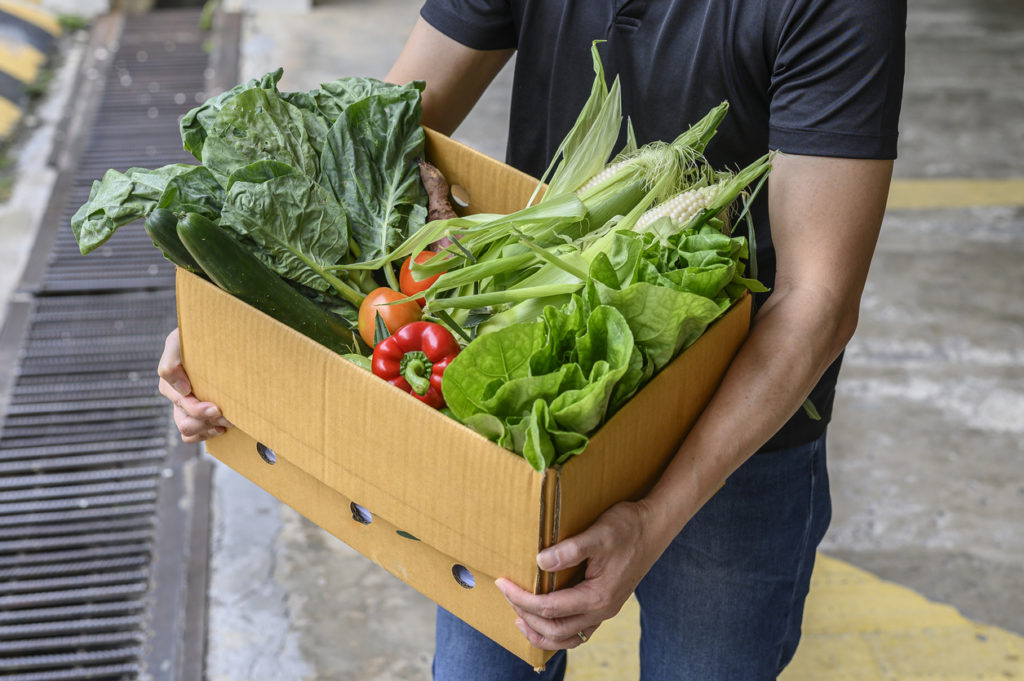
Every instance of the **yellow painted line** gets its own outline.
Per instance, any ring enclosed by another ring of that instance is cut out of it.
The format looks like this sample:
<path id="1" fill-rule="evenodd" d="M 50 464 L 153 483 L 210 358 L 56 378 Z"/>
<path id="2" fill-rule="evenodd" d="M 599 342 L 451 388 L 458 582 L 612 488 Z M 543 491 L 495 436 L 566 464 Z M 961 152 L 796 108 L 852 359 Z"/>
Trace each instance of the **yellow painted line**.
<path id="1" fill-rule="evenodd" d="M 802 641 L 793 661 L 778 681 L 990 681 L 1024 678 L 1024 636 L 968 620 L 951 606 L 931 601 L 905 587 L 881 579 L 848 564 L 819 554 L 805 610 Z M 617 617 L 603 624 L 588 643 L 570 653 L 566 681 L 619 681 L 638 678 L 639 607 L 632 597 Z"/>
<path id="2" fill-rule="evenodd" d="M 21 116 L 21 109 L 16 105 L 5 98 L 0 97 L 0 140 L 4 139 L 12 133 Z"/>
<path id="3" fill-rule="evenodd" d="M 0 0 L 0 10 L 37 26 L 55 36 L 59 36 L 62 32 L 59 21 L 50 13 L 28 4 L 13 0 Z"/>
<path id="4" fill-rule="evenodd" d="M 948 208 L 979 206 L 1024 206 L 1024 178 L 1011 178 L 1009 179 L 912 179 L 894 180 L 891 185 L 887 206 L 889 210 L 913 209 Z"/>
<path id="5" fill-rule="evenodd" d="M 0 71 L 5 72 L 25 84 L 33 83 L 46 60 L 46 55 L 30 45 L 24 44 L 11 44 L 0 39 Z"/>
<path id="6" fill-rule="evenodd" d="M 779 681 L 806 681 L 821 679 L 928 681 L 988 681 L 1024 678 L 1024 637 L 1002 629 L 967 620 L 953 607 L 928 600 L 908 588 L 883 580 L 843 562 L 819 555 L 804 619 L 804 636 L 796 657 Z"/>

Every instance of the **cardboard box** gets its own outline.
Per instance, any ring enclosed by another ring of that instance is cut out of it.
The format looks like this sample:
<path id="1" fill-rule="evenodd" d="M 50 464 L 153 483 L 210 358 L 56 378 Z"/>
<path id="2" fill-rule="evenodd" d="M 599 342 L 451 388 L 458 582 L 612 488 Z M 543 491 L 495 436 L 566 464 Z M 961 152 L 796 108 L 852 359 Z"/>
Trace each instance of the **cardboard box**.
<path id="1" fill-rule="evenodd" d="M 613 503 L 641 496 L 653 483 L 712 394 L 747 332 L 751 305 L 747 295 L 641 391 L 594 435 L 586 451 L 560 467 L 538 474 L 522 459 L 192 274 L 178 270 L 177 299 L 184 363 L 198 397 L 217 403 L 236 428 L 208 443 L 208 452 L 535 667 L 543 665 L 552 653 L 532 647 L 514 626 L 515 615 L 493 582 L 503 576 L 537 593 L 558 589 L 575 579 L 573 573 L 542 573 L 534 562 L 538 550 L 582 530 Z M 470 195 L 469 211 L 507 213 L 522 207 L 535 187 L 535 179 L 429 130 L 427 157 Z"/>

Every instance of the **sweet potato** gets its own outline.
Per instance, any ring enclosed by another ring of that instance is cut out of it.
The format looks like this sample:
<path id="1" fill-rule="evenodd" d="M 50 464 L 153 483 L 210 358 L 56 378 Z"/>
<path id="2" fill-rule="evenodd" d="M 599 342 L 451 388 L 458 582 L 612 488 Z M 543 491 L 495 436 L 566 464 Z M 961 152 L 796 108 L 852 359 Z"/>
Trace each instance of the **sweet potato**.
<path id="1" fill-rule="evenodd" d="M 439 169 L 427 162 L 419 159 L 420 176 L 428 195 L 428 221 L 454 218 L 458 216 L 452 206 L 449 198 L 450 188 L 446 179 Z"/>

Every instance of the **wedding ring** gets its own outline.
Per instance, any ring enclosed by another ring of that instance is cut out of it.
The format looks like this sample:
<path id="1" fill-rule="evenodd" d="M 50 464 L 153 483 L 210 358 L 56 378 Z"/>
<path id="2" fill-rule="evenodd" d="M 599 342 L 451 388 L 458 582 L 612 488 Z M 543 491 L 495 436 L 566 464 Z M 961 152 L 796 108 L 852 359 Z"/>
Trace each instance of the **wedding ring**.
<path id="1" fill-rule="evenodd" d="M 581 631 L 580 631 L 576 633 L 583 643 L 586 643 L 588 640 L 588 636 L 586 635 Z"/>

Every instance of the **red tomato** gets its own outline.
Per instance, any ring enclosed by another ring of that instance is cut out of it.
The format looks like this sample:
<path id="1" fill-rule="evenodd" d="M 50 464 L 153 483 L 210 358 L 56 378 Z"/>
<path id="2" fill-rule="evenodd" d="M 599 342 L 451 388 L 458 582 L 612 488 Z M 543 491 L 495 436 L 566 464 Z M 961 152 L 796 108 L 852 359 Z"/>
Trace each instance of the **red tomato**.
<path id="1" fill-rule="evenodd" d="M 404 299 L 407 295 L 384 286 L 374 290 L 367 295 L 360 306 L 358 318 L 358 328 L 360 336 L 370 347 L 374 347 L 375 324 L 376 314 L 379 313 L 390 333 L 394 333 L 404 325 L 419 320 L 422 314 L 420 307 L 413 301 L 389 305 L 387 303 Z"/>
<path id="2" fill-rule="evenodd" d="M 406 259 L 401 268 L 399 278 L 401 291 L 407 296 L 411 296 L 424 291 L 428 289 L 444 272 L 439 273 L 422 280 L 416 280 L 410 268 L 412 257 Z M 424 250 L 417 254 L 415 259 L 417 263 L 421 264 L 433 257 L 435 253 L 428 250 Z M 422 297 L 415 299 L 421 308 L 425 305 L 425 298 Z"/>

